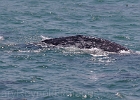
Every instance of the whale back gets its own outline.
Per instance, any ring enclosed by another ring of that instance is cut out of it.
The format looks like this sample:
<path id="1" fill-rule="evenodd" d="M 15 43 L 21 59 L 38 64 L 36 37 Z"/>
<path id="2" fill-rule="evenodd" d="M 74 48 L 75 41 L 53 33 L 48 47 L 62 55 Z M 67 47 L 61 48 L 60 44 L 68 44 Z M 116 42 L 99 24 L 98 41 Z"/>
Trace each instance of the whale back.
<path id="1" fill-rule="evenodd" d="M 118 52 L 122 50 L 128 51 L 129 50 L 125 47 L 124 47 L 121 45 L 114 42 L 112 42 L 108 40 L 100 38 L 90 37 L 81 35 L 77 35 L 75 36 L 61 37 L 59 38 L 47 39 L 41 42 L 44 42 L 49 45 L 59 46 L 68 47 L 72 46 L 82 49 L 87 49 L 96 48 L 101 49 L 105 51 L 112 52 Z"/>

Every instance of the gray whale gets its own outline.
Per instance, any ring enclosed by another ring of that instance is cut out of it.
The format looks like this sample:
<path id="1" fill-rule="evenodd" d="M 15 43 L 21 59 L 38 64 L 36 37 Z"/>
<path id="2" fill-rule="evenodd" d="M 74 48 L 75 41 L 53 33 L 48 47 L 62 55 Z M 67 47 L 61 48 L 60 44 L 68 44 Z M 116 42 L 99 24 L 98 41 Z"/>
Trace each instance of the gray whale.
<path id="1" fill-rule="evenodd" d="M 73 46 L 81 49 L 87 49 L 96 48 L 100 49 L 104 51 L 111 52 L 119 53 L 122 50 L 126 51 L 130 50 L 125 47 L 121 45 L 114 42 L 112 42 L 108 40 L 100 38 L 90 37 L 82 35 L 77 35 L 75 36 L 62 37 L 58 38 L 48 39 L 41 41 L 42 42 L 48 45 L 58 46 L 67 47 Z"/>

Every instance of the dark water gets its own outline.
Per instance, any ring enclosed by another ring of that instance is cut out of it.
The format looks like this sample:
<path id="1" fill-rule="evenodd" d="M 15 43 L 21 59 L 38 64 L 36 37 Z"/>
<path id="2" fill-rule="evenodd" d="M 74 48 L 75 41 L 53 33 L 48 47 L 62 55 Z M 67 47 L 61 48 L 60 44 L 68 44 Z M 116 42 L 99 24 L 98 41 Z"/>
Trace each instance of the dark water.
<path id="1" fill-rule="evenodd" d="M 0 100 L 84 100 L 140 100 L 140 45 L 140 0 L 96 0 L 68 0 L 70 1 L 62 0 L 1 0 L 0 3 L 0 69 Z M 31 44 L 34 43 L 38 43 L 43 39 L 40 37 L 52 37 L 50 38 L 65 36 L 77 35 L 78 34 L 99 37 L 111 40 L 129 48 L 136 53 L 134 54 L 113 54 L 104 56 L 92 55 L 84 51 L 75 51 L 75 49 L 67 48 L 66 50 L 60 49 L 50 49 L 38 44 Z"/>

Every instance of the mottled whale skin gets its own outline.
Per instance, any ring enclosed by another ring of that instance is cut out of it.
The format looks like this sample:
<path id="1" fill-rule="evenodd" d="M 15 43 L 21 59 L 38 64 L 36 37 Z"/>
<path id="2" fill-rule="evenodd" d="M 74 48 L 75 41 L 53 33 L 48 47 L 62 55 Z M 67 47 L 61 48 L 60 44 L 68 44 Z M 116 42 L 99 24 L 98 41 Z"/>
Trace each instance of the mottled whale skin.
<path id="1" fill-rule="evenodd" d="M 127 51 L 130 50 L 125 47 L 121 45 L 114 42 L 112 42 L 108 40 L 100 38 L 90 37 L 82 35 L 75 35 L 77 36 L 72 36 L 64 37 L 49 39 L 44 40 L 41 42 L 48 44 L 46 45 L 60 46 L 65 47 L 69 47 L 73 46 L 81 49 L 86 49 L 97 48 L 103 50 L 103 51 L 112 52 L 118 53 L 123 50 L 123 51 Z"/>

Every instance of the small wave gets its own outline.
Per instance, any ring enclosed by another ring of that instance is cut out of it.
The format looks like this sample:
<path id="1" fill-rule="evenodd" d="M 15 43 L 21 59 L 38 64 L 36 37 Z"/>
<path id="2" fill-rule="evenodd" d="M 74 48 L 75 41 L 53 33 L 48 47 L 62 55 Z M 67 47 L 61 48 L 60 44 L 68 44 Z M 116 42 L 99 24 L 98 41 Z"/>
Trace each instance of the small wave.
<path id="1" fill-rule="evenodd" d="M 140 54 L 140 51 L 137 51 L 134 53 L 139 54 Z"/>
<path id="2" fill-rule="evenodd" d="M 107 64 L 115 61 L 116 60 L 112 58 L 107 56 L 96 56 L 95 58 L 95 56 L 91 58 L 91 60 L 97 63 L 106 63 Z"/>
<path id="3" fill-rule="evenodd" d="M 4 37 L 2 36 L 0 36 L 0 40 L 4 40 Z"/>

